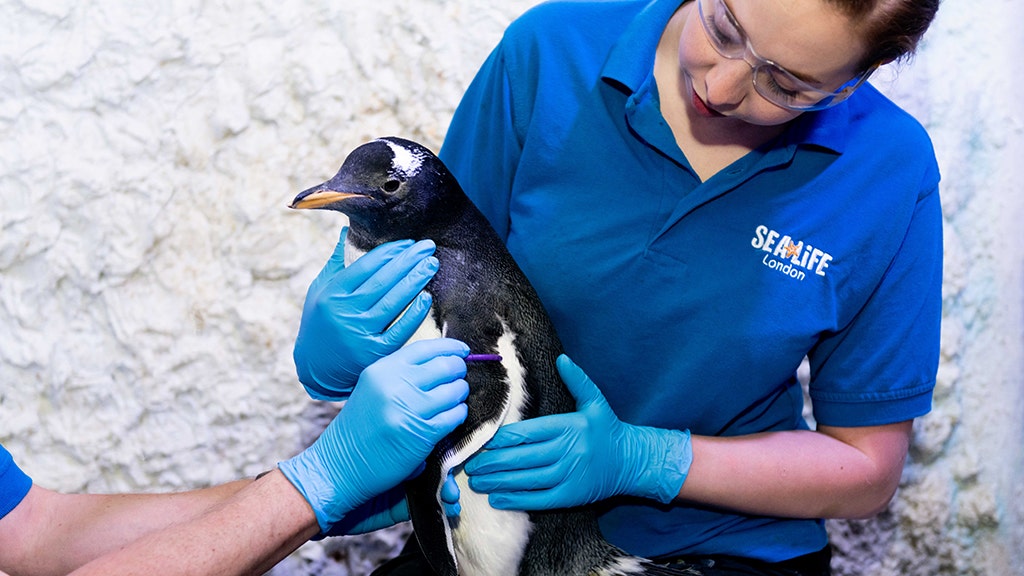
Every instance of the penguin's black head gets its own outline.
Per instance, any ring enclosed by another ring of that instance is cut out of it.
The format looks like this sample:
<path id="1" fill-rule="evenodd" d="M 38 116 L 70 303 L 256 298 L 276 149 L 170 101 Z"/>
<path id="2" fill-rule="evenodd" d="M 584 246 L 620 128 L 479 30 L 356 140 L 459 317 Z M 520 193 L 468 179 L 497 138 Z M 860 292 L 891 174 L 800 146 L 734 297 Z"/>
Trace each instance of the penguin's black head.
<path id="1" fill-rule="evenodd" d="M 335 210 L 348 214 L 353 231 L 358 228 L 381 241 L 421 236 L 422 229 L 438 216 L 445 206 L 451 207 L 462 191 L 454 179 L 438 158 L 427 148 L 415 142 L 392 137 L 375 140 L 357 147 L 346 159 L 336 175 L 326 182 L 302 192 L 294 199 L 291 208 L 305 208 Z"/>

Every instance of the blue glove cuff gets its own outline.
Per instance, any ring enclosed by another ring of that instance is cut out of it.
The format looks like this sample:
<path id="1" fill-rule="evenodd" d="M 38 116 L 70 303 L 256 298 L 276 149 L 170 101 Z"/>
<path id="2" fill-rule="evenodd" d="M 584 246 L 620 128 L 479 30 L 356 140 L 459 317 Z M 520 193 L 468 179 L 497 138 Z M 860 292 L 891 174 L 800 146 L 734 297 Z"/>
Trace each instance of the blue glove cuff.
<path id="1" fill-rule="evenodd" d="M 693 459 L 690 430 L 683 431 L 642 427 L 649 437 L 647 463 L 642 469 L 636 483 L 640 495 L 655 499 L 666 505 L 675 499 L 685 481 Z"/>
<path id="2" fill-rule="evenodd" d="M 329 480 L 324 478 L 317 473 L 317 467 L 306 461 L 309 454 L 305 451 L 288 460 L 279 462 L 278 467 L 286 477 L 307 501 L 315 514 L 321 533 L 328 534 L 333 526 L 342 519 L 343 514 L 333 514 L 329 508 L 335 508 L 333 489 Z M 349 507 L 341 506 L 344 511 Z"/>

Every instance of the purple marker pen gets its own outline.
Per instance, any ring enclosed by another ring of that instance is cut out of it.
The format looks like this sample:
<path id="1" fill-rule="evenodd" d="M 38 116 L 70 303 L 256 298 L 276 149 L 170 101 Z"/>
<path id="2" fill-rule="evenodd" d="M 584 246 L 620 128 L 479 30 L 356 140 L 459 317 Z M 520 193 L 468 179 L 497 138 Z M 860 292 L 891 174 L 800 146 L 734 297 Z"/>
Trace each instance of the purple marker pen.
<path id="1" fill-rule="evenodd" d="M 501 361 L 502 357 L 496 354 L 470 354 L 463 359 L 467 362 L 474 362 Z"/>

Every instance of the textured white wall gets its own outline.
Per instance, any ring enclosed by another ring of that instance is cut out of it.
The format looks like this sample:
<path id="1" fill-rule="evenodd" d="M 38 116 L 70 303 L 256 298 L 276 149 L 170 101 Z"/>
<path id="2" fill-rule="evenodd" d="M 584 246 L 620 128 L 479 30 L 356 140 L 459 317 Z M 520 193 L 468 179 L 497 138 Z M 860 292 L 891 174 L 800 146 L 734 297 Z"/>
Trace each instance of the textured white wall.
<path id="1" fill-rule="evenodd" d="M 1010 0 L 943 0 L 937 20 L 917 58 L 888 86 L 890 93 L 927 126 L 933 138 L 943 176 L 942 195 L 945 224 L 945 257 L 942 359 L 932 413 L 917 422 L 910 459 L 898 497 L 888 512 L 872 522 L 832 524 L 853 539 L 836 538 L 849 556 L 834 563 L 847 574 L 898 575 L 964 574 L 997 576 L 1024 573 L 1024 347 L 1024 196 L 1020 182 L 1024 172 L 1024 112 L 1018 104 L 1024 85 L 1019 55 L 1024 51 L 1024 38 L 1017 29 L 1024 18 L 1024 4 Z"/>
<path id="2" fill-rule="evenodd" d="M 0 0 L 0 439 L 39 484 L 70 491 L 171 490 L 256 474 L 295 452 L 317 428 L 322 409 L 307 400 L 294 375 L 290 352 L 306 286 L 329 255 L 343 220 L 334 214 L 289 211 L 286 207 L 297 192 L 334 174 L 347 151 L 371 137 L 399 133 L 437 148 L 460 94 L 509 20 L 524 9 L 527 2 L 322 1 L 294 0 L 134 2 L 95 0 Z M 302 558 L 313 567 L 323 560 L 320 545 L 311 545 Z M 360 573 L 363 554 L 356 550 L 345 559 Z"/>
<path id="3" fill-rule="evenodd" d="M 305 287 L 331 251 L 341 222 L 334 214 L 293 213 L 284 208 L 296 192 L 333 174 L 345 153 L 360 142 L 386 133 L 415 138 L 437 149 L 461 92 L 507 22 L 533 2 L 488 0 L 275 1 L 130 3 L 105 0 L 0 0 L 0 439 L 38 483 L 66 491 L 172 490 L 255 474 L 296 451 L 320 426 L 329 408 L 307 401 L 294 376 L 290 353 Z M 1019 105 L 1024 41 L 1014 25 L 1024 20 L 1024 6 L 1012 0 L 946 0 L 919 58 L 882 85 L 930 128 L 942 165 L 947 257 L 942 365 L 934 412 L 919 422 L 903 485 L 891 509 L 873 521 L 833 523 L 841 574 L 1023 574 L 1024 372 L 1024 196 L 1020 192 L 1024 121 Z M 403 531 L 308 545 L 277 570 L 280 574 L 365 572 L 367 559 L 387 552 Z"/>
<path id="4" fill-rule="evenodd" d="M 1020 185 L 1024 155 L 1024 114 L 1019 103 L 1024 84 L 1019 56 L 1024 47 L 1018 24 L 1024 21 L 1024 4 L 1008 0 L 944 0 L 922 52 L 889 88 L 892 95 L 930 128 L 943 176 L 942 203 L 945 220 L 945 270 L 943 292 L 942 357 L 933 412 L 915 423 L 913 444 L 900 491 L 891 509 L 877 521 L 833 525 L 854 537 L 845 544 L 851 558 L 836 563 L 850 574 L 895 575 L 963 574 L 978 575 L 1024 574 L 1024 365 L 1024 196 Z"/>

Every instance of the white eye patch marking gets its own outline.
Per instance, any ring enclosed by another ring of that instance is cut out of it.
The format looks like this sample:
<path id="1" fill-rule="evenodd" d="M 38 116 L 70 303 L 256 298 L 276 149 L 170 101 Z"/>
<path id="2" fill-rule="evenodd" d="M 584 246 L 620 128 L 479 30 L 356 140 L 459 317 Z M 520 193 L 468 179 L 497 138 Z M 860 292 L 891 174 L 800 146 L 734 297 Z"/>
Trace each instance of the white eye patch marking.
<path id="1" fill-rule="evenodd" d="M 387 140 L 381 140 L 390 147 L 394 155 L 393 164 L 396 171 L 406 178 L 411 178 L 418 173 L 423 164 L 424 154 L 409 149 Z"/>

